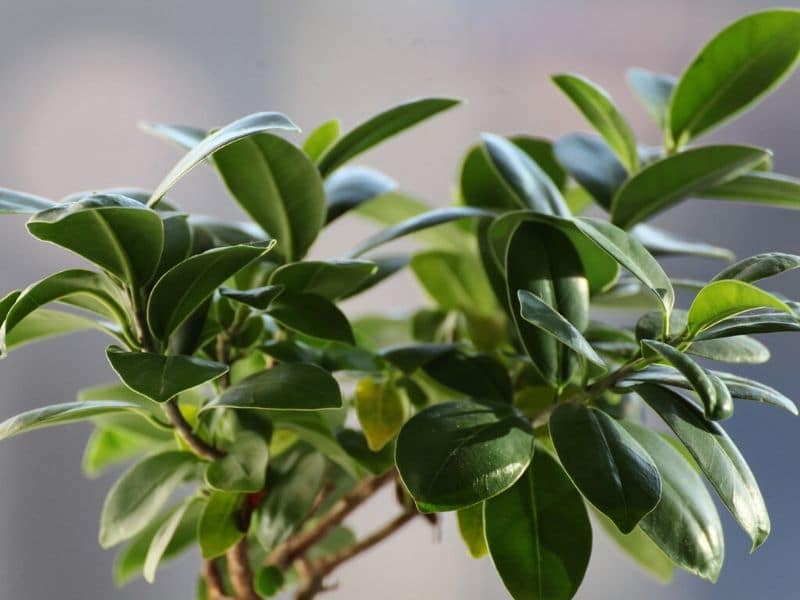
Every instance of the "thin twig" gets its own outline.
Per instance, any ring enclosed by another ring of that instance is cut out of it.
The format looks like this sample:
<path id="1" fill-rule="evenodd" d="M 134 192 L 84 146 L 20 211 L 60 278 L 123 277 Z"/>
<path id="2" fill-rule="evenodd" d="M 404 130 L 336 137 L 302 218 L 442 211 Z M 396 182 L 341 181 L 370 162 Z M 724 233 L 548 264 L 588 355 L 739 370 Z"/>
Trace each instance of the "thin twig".
<path id="1" fill-rule="evenodd" d="M 163 405 L 166 414 L 172 424 L 192 450 L 202 457 L 211 460 L 215 460 L 224 456 L 225 452 L 206 442 L 196 435 L 181 413 L 176 399 L 172 398 Z"/>
<path id="2" fill-rule="evenodd" d="M 206 560 L 203 564 L 203 576 L 205 580 L 207 592 L 209 600 L 230 600 L 224 590 L 224 585 L 215 560 Z"/>
<path id="3" fill-rule="evenodd" d="M 324 537 L 358 507 L 371 497 L 385 484 L 394 479 L 394 471 L 389 471 L 382 475 L 367 479 L 338 501 L 328 513 L 309 529 L 290 539 L 274 551 L 268 559 L 268 564 L 283 568 L 287 568 Z"/>

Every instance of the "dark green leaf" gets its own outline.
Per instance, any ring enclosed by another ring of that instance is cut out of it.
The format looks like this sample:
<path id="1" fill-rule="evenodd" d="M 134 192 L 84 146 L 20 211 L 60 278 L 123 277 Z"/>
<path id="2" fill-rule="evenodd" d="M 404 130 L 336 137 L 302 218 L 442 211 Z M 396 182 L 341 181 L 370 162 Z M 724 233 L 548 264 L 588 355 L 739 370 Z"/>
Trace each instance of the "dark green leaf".
<path id="1" fill-rule="evenodd" d="M 715 423 L 706 420 L 699 409 L 677 393 L 649 384 L 637 386 L 636 391 L 662 418 L 687 448 L 720 497 L 722 501 L 752 540 L 754 549 L 763 544 L 770 532 L 770 521 L 761 493 L 750 469 L 737 448 L 721 428 Z"/>
<path id="2" fill-rule="evenodd" d="M 558 463 L 544 449 L 537 449 L 531 465 L 512 487 L 485 503 L 485 523 L 486 537 L 491 558 L 513 600 L 569 600 L 575 595 L 584 577 L 591 553 L 592 531 L 583 500 Z"/>
<path id="3" fill-rule="evenodd" d="M 0 189 L 0 214 L 33 214 L 56 206 L 56 203 L 50 200 L 23 192 L 7 189 Z"/>
<path id="4" fill-rule="evenodd" d="M 421 510 L 438 512 L 466 507 L 496 495 L 511 486 L 525 471 L 533 453 L 533 437 L 529 422 L 509 404 L 485 403 L 466 400 L 433 405 L 419 412 L 407 422 L 398 436 L 396 454 L 397 467 L 404 484 L 414 498 Z"/>
<path id="5" fill-rule="evenodd" d="M 263 112 L 251 114 L 229 124 L 194 144 L 191 149 L 172 169 L 156 188 L 148 202 L 150 206 L 157 204 L 162 198 L 182 177 L 217 151 L 238 140 L 274 129 L 299 131 L 296 125 L 289 120 L 285 115 L 273 112 Z M 171 137 L 182 144 L 195 142 L 194 131 L 181 129 L 181 135 Z"/>
<path id="6" fill-rule="evenodd" d="M 625 75 L 629 86 L 650 115 L 662 130 L 666 131 L 668 125 L 670 100 L 678 80 L 673 75 L 658 73 L 639 68 L 630 68 Z"/>
<path id="7" fill-rule="evenodd" d="M 186 259 L 192 251 L 193 234 L 189 224 L 187 215 L 179 213 L 161 213 L 164 231 L 164 242 L 161 257 L 153 281 L 157 281 L 166 271 Z"/>
<path id="8" fill-rule="evenodd" d="M 282 285 L 286 291 L 295 293 L 314 294 L 333 300 L 347 295 L 375 273 L 377 267 L 374 263 L 364 260 L 353 260 L 342 259 L 326 261 L 306 261 L 293 263 L 281 266 L 272 272 L 269 281 L 270 285 Z"/>
<path id="9" fill-rule="evenodd" d="M 268 460 L 268 446 L 263 437 L 252 432 L 242 431 L 237 434 L 232 445 L 227 450 L 227 454 L 208 465 L 205 474 L 206 483 L 212 488 L 223 491 L 236 492 L 257 492 L 264 488 L 265 479 Z"/>
<path id="10" fill-rule="evenodd" d="M 257 310 L 264 311 L 270 306 L 271 302 L 279 296 L 283 291 L 284 287 L 280 285 L 269 285 L 247 290 L 239 290 L 231 288 L 220 288 L 220 295 L 224 297 L 246 305 Z"/>
<path id="11" fill-rule="evenodd" d="M 705 409 L 705 414 L 708 419 L 717 420 L 725 419 L 731 416 L 733 412 L 733 401 L 728 389 L 720 379 L 699 365 L 687 355 L 667 344 L 653 340 L 643 340 L 643 344 L 657 353 L 683 374 L 690 383 L 702 402 Z"/>
<path id="12" fill-rule="evenodd" d="M 656 228 L 644 223 L 640 223 L 631 229 L 630 234 L 639 241 L 654 257 L 665 256 L 697 256 L 728 261 L 733 260 L 734 254 L 730 250 L 700 242 L 687 241 L 669 232 Z"/>
<path id="13" fill-rule="evenodd" d="M 239 245 L 213 249 L 191 257 L 180 263 L 165 273 L 156 284 L 151 293 L 147 309 L 147 317 L 150 329 L 160 339 L 165 340 L 228 279 L 272 248 L 272 244 L 265 247 L 261 245 Z"/>
<path id="14" fill-rule="evenodd" d="M 363 204 L 391 192 L 397 188 L 397 183 L 387 176 L 373 169 L 358 166 L 342 168 L 332 175 L 325 181 L 324 186 L 327 202 L 327 209 L 326 224 L 333 221 L 346 212 Z"/>
<path id="15" fill-rule="evenodd" d="M 386 472 L 394 466 L 394 454 L 395 448 L 394 444 L 390 443 L 386 445 L 378 452 L 374 452 L 369 449 L 366 437 L 363 432 L 347 428 L 342 428 L 336 432 L 336 438 L 343 448 L 350 456 L 371 473 L 375 475 L 380 475 Z"/>
<path id="16" fill-rule="evenodd" d="M 738 364 L 762 364 L 768 361 L 770 357 L 769 349 L 763 344 L 757 340 L 748 336 L 734 336 L 721 339 L 694 341 L 685 351 L 690 354 L 717 361 Z"/>
<path id="17" fill-rule="evenodd" d="M 124 412 L 129 411 L 142 412 L 141 406 L 135 403 L 117 400 L 94 400 L 90 401 L 71 402 L 52 405 L 27 411 L 6 420 L 0 423 L 0 441 L 35 429 L 86 420 L 103 414 Z"/>
<path id="18" fill-rule="evenodd" d="M 560 404 L 550 417 L 549 426 L 552 439 L 562 465 L 578 488 L 589 501 L 612 520 L 622 533 L 629 533 L 657 504 L 661 495 L 661 481 L 656 467 L 644 449 L 610 417 L 599 410 L 574 403 Z"/>
<path id="19" fill-rule="evenodd" d="M 789 331 L 800 331 L 800 320 L 793 314 L 788 314 L 781 312 L 765 312 L 754 314 L 747 314 L 739 316 L 730 317 L 702 331 L 696 336 L 694 340 L 709 340 L 740 335 Z"/>
<path id="20" fill-rule="evenodd" d="M 526 290 L 519 290 L 517 295 L 520 305 L 520 313 L 523 319 L 551 335 L 557 340 L 590 362 L 598 366 L 602 369 L 606 369 L 605 363 L 579 331 L 557 311 L 534 294 Z"/>
<path id="21" fill-rule="evenodd" d="M 571 74 L 560 74 L 551 77 L 555 84 L 568 96 L 587 119 L 603 137 L 630 173 L 636 172 L 639 165 L 638 155 L 635 137 L 628 124 L 615 105 L 613 101 L 605 91 L 594 83 L 582 76 Z"/>
<path id="22" fill-rule="evenodd" d="M 242 502 L 242 494 L 214 491 L 209 496 L 198 523 L 197 536 L 203 558 L 208 560 L 222 555 L 241 539 L 244 535 L 239 526 L 239 514 Z"/>
<path id="23" fill-rule="evenodd" d="M 688 315 L 688 334 L 693 335 L 728 318 L 753 309 L 770 308 L 791 314 L 791 309 L 783 302 L 776 297 L 746 282 L 735 280 L 719 280 L 711 283 L 702 288 L 695 297 L 690 307 Z"/>
<path id="24" fill-rule="evenodd" d="M 434 358 L 423 365 L 424 372 L 438 383 L 472 398 L 497 402 L 511 402 L 513 394 L 512 385 L 507 369 L 502 363 L 487 355 L 478 355 L 470 356 L 457 351 L 453 351 Z"/>
<path id="25" fill-rule="evenodd" d="M 410 374 L 426 364 L 440 357 L 451 353 L 456 350 L 457 346 L 453 344 L 413 344 L 409 345 L 391 346 L 380 351 L 380 355 L 394 366 L 408 374 Z"/>
<path id="26" fill-rule="evenodd" d="M 750 172 L 706 190 L 698 195 L 713 199 L 739 201 L 788 208 L 800 208 L 800 180 L 784 175 L 767 172 Z"/>
<path id="27" fill-rule="evenodd" d="M 369 119 L 356 127 L 339 139 L 320 159 L 318 165 L 320 173 L 324 176 L 328 175 L 341 165 L 358 155 L 381 142 L 429 118 L 438 113 L 457 105 L 460 101 L 446 98 L 425 98 L 405 103 L 387 110 Z"/>
<path id="28" fill-rule="evenodd" d="M 206 405 L 207 409 L 221 407 L 241 409 L 268 409 L 315 410 L 329 408 L 339 408 L 342 404 L 341 394 L 336 380 L 326 371 L 315 365 L 299 363 L 276 364 L 270 369 L 256 373 L 235 384 L 226 390 L 218 397 Z"/>
<path id="29" fill-rule="evenodd" d="M 800 55 L 800 37 L 796 36 L 800 23 L 800 10 L 781 9 L 755 13 L 738 20 L 721 31 L 701 50 L 681 77 L 671 99 L 669 121 L 671 137 L 678 146 L 719 124 L 748 108 L 788 76 Z"/>
<path id="30" fill-rule="evenodd" d="M 348 319 L 334 303 L 324 297 L 313 294 L 283 292 L 269 306 L 268 313 L 285 327 L 303 334 L 317 338 L 354 344 L 353 332 Z"/>
<path id="31" fill-rule="evenodd" d="M 340 136 L 340 122 L 336 119 L 332 119 L 321 124 L 308 135 L 303 144 L 302 149 L 313 162 L 317 163 L 327 149 L 331 147 Z"/>
<path id="32" fill-rule="evenodd" d="M 159 215 L 136 201 L 120 195 L 91 195 L 67 204 L 61 204 L 36 214 L 28 222 L 28 229 L 34 237 L 63 247 L 98 265 L 130 285 L 139 286 L 149 283 L 159 264 L 163 246 L 164 229 Z"/>
<path id="33" fill-rule="evenodd" d="M 219 377 L 228 371 L 228 365 L 190 356 L 167 355 L 145 352 L 127 352 L 117 346 L 110 346 L 106 353 L 112 367 L 126 385 L 136 392 L 157 402 L 165 402 L 187 390 Z"/>
<path id="34" fill-rule="evenodd" d="M 730 180 L 754 168 L 772 155 L 769 151 L 749 146 L 717 145 L 694 148 L 659 160 L 645 167 L 625 183 L 618 191 L 612 203 L 612 220 L 614 224 L 627 229 L 691 196 Z"/>
<path id="35" fill-rule="evenodd" d="M 131 468 L 116 482 L 107 495 L 101 515 L 99 540 L 102 547 L 108 548 L 128 539 L 140 532 L 156 517 L 160 509 L 182 482 L 195 472 L 199 460 L 193 453 L 178 451 L 168 451 L 148 457 Z"/>
<path id="36" fill-rule="evenodd" d="M 752 256 L 737 262 L 724 269 L 714 277 L 711 281 L 734 279 L 750 283 L 791 270 L 800 268 L 800 256 L 778 252 L 770 252 Z"/>
<path id="37" fill-rule="evenodd" d="M 623 422 L 623 426 L 648 452 L 660 472 L 663 486 L 662 497 L 656 508 L 642 520 L 641 528 L 676 564 L 701 577 L 716 581 L 724 560 L 724 544 L 722 527 L 714 504 L 697 472 L 669 442 L 653 431 L 631 422 Z"/>
<path id="38" fill-rule="evenodd" d="M 620 161 L 603 140 L 597 136 L 581 133 L 573 133 L 560 138 L 555 142 L 554 149 L 556 157 L 574 179 L 604 208 L 610 209 L 613 197 L 627 178 L 628 174 Z"/>
<path id="39" fill-rule="evenodd" d="M 377 285 L 386 279 L 397 273 L 408 265 L 410 261 L 409 255 L 386 255 L 384 256 L 373 256 L 368 259 L 377 266 L 377 270 L 368 278 L 364 280 L 361 284 L 349 293 L 342 297 L 342 299 L 347 299 L 371 288 Z"/>

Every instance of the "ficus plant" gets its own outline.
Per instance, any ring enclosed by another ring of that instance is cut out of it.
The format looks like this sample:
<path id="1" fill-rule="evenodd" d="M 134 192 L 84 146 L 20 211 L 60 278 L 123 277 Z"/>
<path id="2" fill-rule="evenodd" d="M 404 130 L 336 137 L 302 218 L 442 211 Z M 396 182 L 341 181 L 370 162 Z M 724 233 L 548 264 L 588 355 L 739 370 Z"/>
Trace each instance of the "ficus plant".
<path id="1" fill-rule="evenodd" d="M 729 250 L 683 239 L 645 221 L 689 198 L 730 200 L 800 208 L 800 180 L 771 171 L 771 152 L 747 145 L 703 145 L 698 138 L 754 104 L 790 74 L 800 54 L 800 10 L 773 10 L 743 17 L 712 38 L 679 78 L 635 68 L 627 73 L 630 86 L 663 132 L 662 146 L 642 146 L 608 94 L 582 75 L 558 74 L 552 80 L 596 131 L 556 139 L 485 134 L 463 159 L 456 205 L 435 210 L 403 193 L 387 175 L 349 163 L 374 145 L 458 104 L 449 98 L 417 99 L 382 112 L 342 135 L 338 121 L 325 122 L 296 145 L 297 127 L 286 115 L 255 113 L 215 130 L 154 124 L 143 127 L 187 151 L 154 190 L 121 189 L 75 194 L 58 202 L 10 190 L 0 192 L 0 212 L 27 215 L 30 235 L 84 257 L 90 267 L 62 270 L 0 300 L 0 347 L 4 355 L 30 342 L 90 328 L 112 337 L 105 357 L 119 381 L 80 391 L 77 399 L 34 409 L 0 423 L 0 439 L 48 426 L 87 420 L 94 424 L 82 462 L 88 477 L 132 462 L 110 490 L 100 516 L 99 542 L 105 548 L 121 545 L 113 576 L 120 585 L 140 576 L 152 582 L 160 565 L 197 544 L 204 560 L 196 597 L 255 599 L 294 589 L 297 599 L 312 598 L 330 586 L 336 569 L 418 518 L 436 527 L 440 513 L 454 512 L 470 556 L 489 556 L 512 598 L 560 600 L 576 594 L 589 563 L 594 530 L 603 531 L 657 578 L 669 581 L 676 566 L 714 582 L 724 563 L 724 532 L 707 484 L 758 548 L 771 532 L 765 503 L 746 460 L 721 426 L 741 400 L 769 404 L 796 415 L 795 404 L 774 388 L 716 366 L 764 363 L 770 352 L 753 334 L 800 330 L 800 305 L 755 283 L 800 266 L 800 256 L 771 251 L 734 262 Z M 192 214 L 175 204 L 172 192 L 182 177 L 203 163 L 216 170 L 249 222 L 234 222 Z M 347 317 L 338 304 L 409 268 L 433 304 L 409 313 Z M 343 257 L 327 260 L 306 258 L 315 240 L 332 221 L 355 214 L 387 225 Z M 387 524 L 358 539 L 345 524 L 353 512 L 385 486 L 394 486 Z M 728 263 L 709 282 L 670 277 L 660 262 L 672 256 L 698 256 Z M 384 254 L 377 248 L 411 234 L 421 243 L 412 254 Z M 610 307 L 627 311 L 614 325 L 600 321 Z M 675 290 L 688 302 L 679 309 Z"/>

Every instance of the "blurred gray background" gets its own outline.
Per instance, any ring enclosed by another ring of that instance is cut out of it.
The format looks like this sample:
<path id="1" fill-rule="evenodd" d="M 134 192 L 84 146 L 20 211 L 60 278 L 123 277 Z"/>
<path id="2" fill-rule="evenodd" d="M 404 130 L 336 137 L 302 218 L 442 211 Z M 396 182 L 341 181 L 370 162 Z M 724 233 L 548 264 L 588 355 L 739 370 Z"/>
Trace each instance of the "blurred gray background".
<path id="1" fill-rule="evenodd" d="M 482 130 L 555 136 L 587 125 L 547 79 L 550 73 L 571 69 L 586 74 L 610 91 L 645 142 L 659 143 L 656 130 L 625 88 L 624 68 L 637 65 L 677 74 L 709 37 L 734 18 L 772 4 L 764 1 L 527 0 L 271 1 L 202 2 L 186 0 L 101 1 L 3 0 L 0 30 L 0 185 L 57 198 L 73 191 L 123 185 L 153 186 L 178 157 L 176 150 L 137 131 L 138 119 L 215 126 L 257 110 L 283 110 L 307 130 L 335 115 L 348 127 L 378 110 L 411 97 L 441 93 L 465 98 L 468 103 L 364 156 L 362 162 L 387 171 L 406 190 L 439 206 L 450 202 L 461 154 Z M 161 571 L 155 586 L 137 583 L 115 592 L 111 577 L 112 552 L 101 552 L 96 543 L 98 511 L 115 474 L 88 483 L 80 473 L 80 456 L 89 428 L 78 426 L 33 433 L 0 446 L 0 599 L 155 599 L 192 597 L 198 557 L 191 555 Z M 716 587 L 679 572 L 672 588 L 648 579 L 599 535 L 581 598 L 795 598 L 800 578 L 796 565 L 800 533 L 796 499 L 800 490 L 795 458 L 800 450 L 800 421 L 768 407 L 740 405 L 727 426 L 758 476 L 772 516 L 773 532 L 765 546 L 751 557 L 746 537 L 724 512 L 728 562 Z M 328 595 L 331 599 L 505 598 L 489 562 L 468 560 L 452 521 L 445 521 L 443 543 L 433 544 L 430 528 L 415 522 L 393 541 L 340 570 L 341 590 Z M 111 379 L 102 354 L 105 341 L 88 333 L 25 348 L 0 364 L 0 419 L 35 406 L 71 400 L 79 387 Z M 657 220 L 683 234 L 734 248 L 739 256 L 775 249 L 798 252 L 799 213 L 710 202 L 693 202 Z M 768 146 L 776 152 L 776 170 L 800 174 L 799 76 L 757 108 L 708 138 Z M 0 289 L 18 288 L 58 268 L 79 264 L 72 257 L 27 238 L 21 217 L 0 219 Z M 172 195 L 186 209 L 224 216 L 239 215 L 211 173 L 198 168 Z M 747 370 L 798 398 L 796 341 L 773 336 L 774 360 L 771 365 Z M 406 277 L 371 292 L 350 311 L 401 310 L 424 302 Z M 371 228 L 351 218 L 341 219 L 314 248 L 317 256 L 339 256 Z M 669 271 L 695 277 L 709 276 L 720 266 L 709 261 L 669 263 Z M 361 532 L 382 518 L 379 498 L 354 523 Z M 774 286 L 797 297 L 798 275 L 787 275 Z"/>

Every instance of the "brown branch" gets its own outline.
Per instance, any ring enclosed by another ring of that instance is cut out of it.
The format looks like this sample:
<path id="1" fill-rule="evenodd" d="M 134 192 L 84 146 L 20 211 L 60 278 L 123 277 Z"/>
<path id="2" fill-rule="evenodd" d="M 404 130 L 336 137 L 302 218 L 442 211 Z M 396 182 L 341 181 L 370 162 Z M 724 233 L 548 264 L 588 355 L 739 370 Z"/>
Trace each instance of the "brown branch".
<path id="1" fill-rule="evenodd" d="M 336 554 L 326 559 L 322 559 L 315 564 L 307 566 L 304 579 L 305 583 L 296 593 L 295 600 L 312 600 L 316 594 L 331 588 L 325 585 L 324 579 L 342 564 L 370 549 L 396 532 L 415 517 L 420 514 L 414 509 L 407 509 L 383 526 Z"/>
<path id="2" fill-rule="evenodd" d="M 260 596 L 255 591 L 253 585 L 253 577 L 247 553 L 247 537 L 245 536 L 227 552 L 226 556 L 228 564 L 228 572 L 237 600 L 260 600 Z"/>
<path id="3" fill-rule="evenodd" d="M 395 474 L 393 470 L 382 475 L 366 479 L 349 493 L 342 498 L 315 524 L 307 530 L 290 539 L 275 550 L 268 559 L 268 564 L 284 569 L 306 554 L 308 550 L 323 538 L 357 508 L 373 495 L 385 484 L 394 479 Z"/>
<path id="4" fill-rule="evenodd" d="M 172 424 L 192 450 L 200 456 L 209 460 L 214 460 L 222 457 L 226 454 L 221 450 L 206 442 L 196 435 L 181 413 L 176 399 L 172 398 L 163 405 L 166 414 Z"/>
<path id="5" fill-rule="evenodd" d="M 223 582 L 216 563 L 214 560 L 206 560 L 203 564 L 203 576 L 205 580 L 209 600 L 230 600 L 228 596 L 225 594 Z"/>

